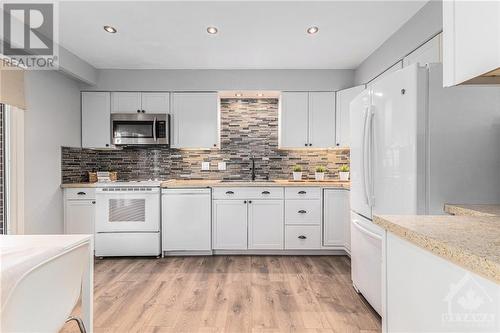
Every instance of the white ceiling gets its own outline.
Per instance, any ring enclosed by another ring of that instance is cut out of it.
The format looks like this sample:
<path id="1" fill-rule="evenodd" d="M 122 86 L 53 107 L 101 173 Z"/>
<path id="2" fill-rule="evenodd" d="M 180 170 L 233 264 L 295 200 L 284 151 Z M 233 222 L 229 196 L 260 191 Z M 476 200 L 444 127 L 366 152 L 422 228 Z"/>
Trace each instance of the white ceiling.
<path id="1" fill-rule="evenodd" d="M 170 2 L 123 1 L 97 2 L 79 1 L 61 2 L 59 11 L 60 44 L 97 68 L 156 69 L 298 69 L 354 69 L 425 4 L 426 1 L 332 1 L 328 2 L 298 1 L 265 2 L 261 1 L 189 2 L 184 1 Z M 119 32 L 111 35 L 103 30 L 103 25 L 113 25 Z M 316 35 L 309 35 L 305 32 L 308 26 L 318 26 L 320 30 Z M 215 26 L 220 30 L 216 36 L 205 33 L 207 26 Z"/>

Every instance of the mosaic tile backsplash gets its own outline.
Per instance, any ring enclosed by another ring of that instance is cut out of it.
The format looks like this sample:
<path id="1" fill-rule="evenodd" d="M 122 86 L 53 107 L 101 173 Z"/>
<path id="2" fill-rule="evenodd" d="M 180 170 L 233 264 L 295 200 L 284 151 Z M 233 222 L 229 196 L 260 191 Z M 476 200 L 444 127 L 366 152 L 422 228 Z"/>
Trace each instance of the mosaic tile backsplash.
<path id="1" fill-rule="evenodd" d="M 278 149 L 278 99 L 222 99 L 221 104 L 221 149 L 201 150 L 186 150 L 152 147 L 132 147 L 114 151 L 100 151 L 78 148 L 62 147 L 62 183 L 68 183 L 88 181 L 87 171 L 117 171 L 119 180 L 174 179 L 190 178 L 199 179 L 251 180 L 251 156 L 255 157 L 257 180 L 270 179 L 290 179 L 293 165 L 301 165 L 304 173 L 308 178 L 313 178 L 316 166 L 325 166 L 327 170 L 326 179 L 338 179 L 338 169 L 341 165 L 349 163 L 349 150 L 286 150 Z M 210 171 L 201 171 L 201 162 L 210 162 Z M 217 162 L 226 162 L 227 170 L 217 171 Z"/>

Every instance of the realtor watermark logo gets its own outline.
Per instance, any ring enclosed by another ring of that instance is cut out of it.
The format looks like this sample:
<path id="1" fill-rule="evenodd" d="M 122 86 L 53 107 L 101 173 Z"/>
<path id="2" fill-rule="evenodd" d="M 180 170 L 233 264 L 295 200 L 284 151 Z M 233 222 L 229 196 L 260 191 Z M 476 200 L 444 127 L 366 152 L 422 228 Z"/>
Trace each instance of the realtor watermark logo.
<path id="1" fill-rule="evenodd" d="M 49 70 L 57 69 L 58 65 L 58 36 L 56 11 L 57 3 L 44 2 L 20 3 L 15 2 L 11 3 L 3 3 L 2 63 L 4 67 L 21 67 L 26 69 Z"/>
<path id="2" fill-rule="evenodd" d="M 442 321 L 444 326 L 461 328 L 462 329 L 468 328 L 474 330 L 479 330 L 495 328 L 498 323 L 496 316 L 499 304 L 499 297 L 494 293 L 492 294 L 471 275 L 467 273 L 456 283 L 450 284 L 449 291 L 443 300 L 447 306 L 447 311 L 442 314 Z"/>

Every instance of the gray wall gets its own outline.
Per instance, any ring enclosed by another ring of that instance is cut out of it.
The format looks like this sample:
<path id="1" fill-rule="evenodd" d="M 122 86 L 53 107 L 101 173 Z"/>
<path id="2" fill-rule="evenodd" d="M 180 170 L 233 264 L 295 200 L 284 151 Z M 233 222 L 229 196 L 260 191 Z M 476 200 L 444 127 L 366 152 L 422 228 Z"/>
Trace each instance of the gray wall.
<path id="1" fill-rule="evenodd" d="M 354 70 L 229 70 L 130 70 L 104 69 L 98 71 L 98 81 L 96 85 L 82 86 L 82 90 L 141 91 L 161 91 L 176 90 L 201 91 L 238 90 L 337 90 L 353 86 Z"/>
<path id="2" fill-rule="evenodd" d="M 27 71 L 25 77 L 25 90 L 27 107 L 25 113 L 25 230 L 27 234 L 54 233 L 63 233 L 63 209 L 62 192 L 60 188 L 61 176 L 61 146 L 81 146 L 80 96 L 79 87 L 77 82 L 58 72 L 52 71 Z"/>
<path id="3" fill-rule="evenodd" d="M 374 78 L 429 39 L 441 31 L 442 31 L 442 0 L 433 0 L 428 3 L 418 12 L 366 59 L 357 68 L 355 72 L 355 84 L 362 84 L 366 83 Z"/>

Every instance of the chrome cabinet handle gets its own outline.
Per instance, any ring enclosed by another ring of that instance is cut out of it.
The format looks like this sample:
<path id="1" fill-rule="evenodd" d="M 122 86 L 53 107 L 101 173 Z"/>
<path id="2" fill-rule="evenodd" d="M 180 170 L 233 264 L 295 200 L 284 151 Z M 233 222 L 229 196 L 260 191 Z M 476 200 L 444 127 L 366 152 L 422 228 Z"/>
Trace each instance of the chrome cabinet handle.
<path id="1" fill-rule="evenodd" d="M 96 204 L 96 201 L 92 201 L 92 204 Z"/>
<path id="2" fill-rule="evenodd" d="M 231 195 L 235 193 L 232 191 L 226 191 L 226 194 Z"/>
<path id="3" fill-rule="evenodd" d="M 268 191 L 263 191 L 262 194 L 267 195 L 271 193 Z"/>
<path id="4" fill-rule="evenodd" d="M 86 193 L 81 191 L 82 192 L 78 192 L 77 195 L 86 195 Z"/>
<path id="5" fill-rule="evenodd" d="M 245 200 L 244 203 L 245 204 L 248 202 Z"/>
<path id="6" fill-rule="evenodd" d="M 307 211 L 305 210 L 299 210 L 298 213 L 303 214 L 307 213 Z"/>
<path id="7" fill-rule="evenodd" d="M 253 202 L 251 200 L 247 202 L 250 204 Z"/>
<path id="8" fill-rule="evenodd" d="M 306 191 L 299 191 L 298 194 L 306 194 Z"/>
<path id="9" fill-rule="evenodd" d="M 301 240 L 308 238 L 306 236 L 302 235 L 298 236 L 299 239 L 303 239 Z"/>

